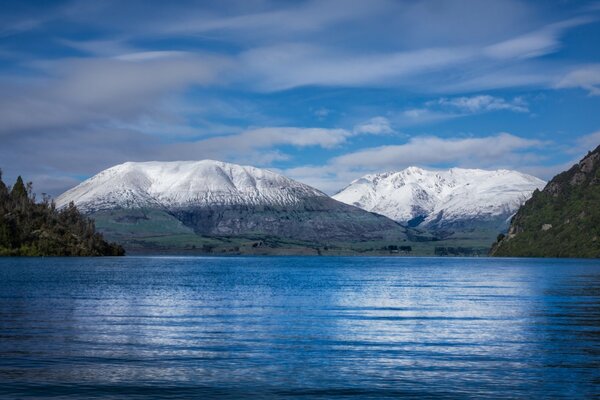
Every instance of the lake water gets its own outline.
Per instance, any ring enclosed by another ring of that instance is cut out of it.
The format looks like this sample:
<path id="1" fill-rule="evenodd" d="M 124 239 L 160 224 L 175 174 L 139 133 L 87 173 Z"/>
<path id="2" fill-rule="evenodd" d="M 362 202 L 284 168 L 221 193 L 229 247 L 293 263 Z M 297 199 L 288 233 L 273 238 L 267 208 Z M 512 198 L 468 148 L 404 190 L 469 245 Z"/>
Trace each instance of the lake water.
<path id="1" fill-rule="evenodd" d="M 227 258 L 128 257 L 122 258 L 0 259 L 0 397 L 5 398 L 262 398 L 560 398 L 571 399 L 600 397 L 600 261 L 561 260 L 414 258 Z"/>

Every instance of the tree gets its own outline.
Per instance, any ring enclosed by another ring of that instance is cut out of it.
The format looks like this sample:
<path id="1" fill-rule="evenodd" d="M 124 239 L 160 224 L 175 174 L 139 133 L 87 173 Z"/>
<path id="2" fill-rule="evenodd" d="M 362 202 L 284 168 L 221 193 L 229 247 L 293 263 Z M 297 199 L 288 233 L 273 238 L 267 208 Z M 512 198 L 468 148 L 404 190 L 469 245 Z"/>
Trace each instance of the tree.
<path id="1" fill-rule="evenodd" d="M 11 196 L 15 199 L 22 199 L 27 197 L 27 190 L 25 185 L 21 176 L 18 176 L 16 182 L 12 188 L 11 192 Z"/>
<path id="2" fill-rule="evenodd" d="M 2 171 L 0 168 L 0 201 L 1 201 L 10 194 L 7 187 L 2 180 Z"/>

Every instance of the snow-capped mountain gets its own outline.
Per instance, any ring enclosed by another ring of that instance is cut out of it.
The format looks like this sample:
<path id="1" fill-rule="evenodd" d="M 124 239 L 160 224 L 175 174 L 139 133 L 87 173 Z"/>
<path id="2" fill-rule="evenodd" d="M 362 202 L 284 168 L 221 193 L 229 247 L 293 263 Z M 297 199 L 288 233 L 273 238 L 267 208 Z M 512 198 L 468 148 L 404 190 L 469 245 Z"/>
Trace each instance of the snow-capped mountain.
<path id="1" fill-rule="evenodd" d="M 95 219 L 97 227 L 109 238 L 123 242 L 136 241 L 185 233 L 212 236 L 264 235 L 322 243 L 333 242 L 345 242 L 391 238 L 397 241 L 406 238 L 406 230 L 391 219 L 337 201 L 314 188 L 267 170 L 210 160 L 172 162 L 130 162 L 115 166 L 99 173 L 58 197 L 55 204 L 60 208 L 72 202 L 82 211 Z"/>
<path id="2" fill-rule="evenodd" d="M 347 187 L 332 197 L 336 200 L 359 207 L 365 210 L 384 215 L 396 221 L 422 227 L 443 227 L 464 221 L 481 220 L 499 220 L 505 223 L 531 195 L 534 190 L 544 188 L 545 182 L 533 176 L 510 170 L 499 170 L 489 171 L 477 169 L 467 169 L 453 168 L 449 170 L 435 171 L 412 167 L 401 171 L 367 175 L 354 181 Z"/>
<path id="3" fill-rule="evenodd" d="M 210 160 L 200 161 L 154 162 L 129 162 L 112 167 L 103 171 L 63 194 L 56 199 L 56 205 L 60 208 L 73 201 L 81 211 L 88 212 L 116 208 L 163 207 L 169 209 L 191 206 L 240 205 L 260 205 L 283 206 L 297 203 L 303 199 L 311 197 L 326 197 L 325 194 L 311 187 L 267 170 Z"/>

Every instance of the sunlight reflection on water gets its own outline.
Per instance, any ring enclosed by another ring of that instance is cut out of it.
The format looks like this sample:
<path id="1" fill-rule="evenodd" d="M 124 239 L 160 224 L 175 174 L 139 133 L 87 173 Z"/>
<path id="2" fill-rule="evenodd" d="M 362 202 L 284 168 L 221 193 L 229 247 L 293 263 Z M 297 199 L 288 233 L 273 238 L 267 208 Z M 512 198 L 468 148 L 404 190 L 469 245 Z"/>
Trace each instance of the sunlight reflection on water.
<path id="1" fill-rule="evenodd" d="M 390 258 L 285 258 L 129 257 L 100 259 L 0 259 L 0 396 L 17 397 L 187 398 L 196 396 L 333 397 L 516 397 L 589 398 L 600 393 L 600 261 L 560 260 Z"/>

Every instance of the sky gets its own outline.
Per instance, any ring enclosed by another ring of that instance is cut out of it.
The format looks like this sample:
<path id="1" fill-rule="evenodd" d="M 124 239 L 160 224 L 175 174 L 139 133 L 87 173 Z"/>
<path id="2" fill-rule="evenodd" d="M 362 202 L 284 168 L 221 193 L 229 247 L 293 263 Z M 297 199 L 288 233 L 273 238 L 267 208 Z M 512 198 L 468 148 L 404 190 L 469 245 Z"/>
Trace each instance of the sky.
<path id="1" fill-rule="evenodd" d="M 333 194 L 364 174 L 398 170 L 411 166 L 438 169 L 454 167 L 517 170 L 547 179 L 570 166 L 600 143 L 600 1 L 431 0 L 187 1 L 168 2 L 144 0 L 4 1 L 0 3 L 0 164 L 4 180 L 11 184 L 18 174 L 34 184 L 34 191 L 55 196 L 104 169 L 128 161 L 220 160 L 270 169 Z"/>

